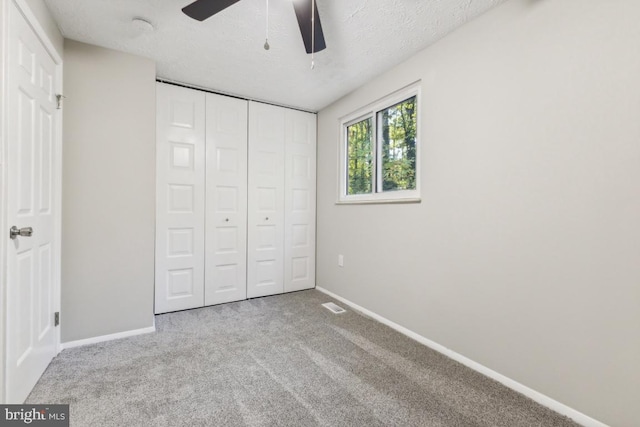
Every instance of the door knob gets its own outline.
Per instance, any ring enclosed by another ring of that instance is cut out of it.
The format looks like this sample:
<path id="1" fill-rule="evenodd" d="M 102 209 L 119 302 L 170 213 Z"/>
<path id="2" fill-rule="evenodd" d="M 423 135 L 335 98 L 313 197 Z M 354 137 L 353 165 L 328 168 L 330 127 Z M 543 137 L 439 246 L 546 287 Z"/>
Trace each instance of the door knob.
<path id="1" fill-rule="evenodd" d="M 12 226 L 10 230 L 10 237 L 11 239 L 15 239 L 19 236 L 27 237 L 31 237 L 33 233 L 33 228 L 31 227 L 26 227 L 18 229 L 16 226 Z"/>

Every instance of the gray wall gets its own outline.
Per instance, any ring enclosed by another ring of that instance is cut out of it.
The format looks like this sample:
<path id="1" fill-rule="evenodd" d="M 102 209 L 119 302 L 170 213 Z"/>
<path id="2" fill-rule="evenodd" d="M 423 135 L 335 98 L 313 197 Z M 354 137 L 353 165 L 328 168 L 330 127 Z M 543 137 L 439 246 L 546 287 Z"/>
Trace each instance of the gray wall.
<path id="1" fill-rule="evenodd" d="M 62 262 L 62 343 L 66 342 L 148 327 L 153 324 L 155 197 L 155 64 L 150 60 L 77 42 L 66 40 L 64 47 L 65 60 L 64 79 L 65 94 L 64 111 Z"/>
<path id="2" fill-rule="evenodd" d="M 640 1 L 571 0 L 555 1 L 511 0 L 474 21 L 319 113 L 318 167 L 318 263 L 317 284 L 527 386 L 599 420 L 617 426 L 637 426 L 640 377 L 640 61 Z M 421 128 L 422 203 L 416 204 L 372 205 L 336 205 L 339 118 L 418 79 L 422 79 Z M 337 267 L 337 254 L 344 254 L 345 268 Z"/>

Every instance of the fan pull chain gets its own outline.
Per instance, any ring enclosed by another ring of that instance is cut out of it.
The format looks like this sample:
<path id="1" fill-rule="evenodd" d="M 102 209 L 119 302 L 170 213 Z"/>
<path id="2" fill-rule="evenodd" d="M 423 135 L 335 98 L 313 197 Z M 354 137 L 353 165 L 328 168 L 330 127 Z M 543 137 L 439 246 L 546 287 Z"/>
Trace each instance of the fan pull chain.
<path id="1" fill-rule="evenodd" d="M 266 0 L 266 37 L 264 45 L 264 50 L 269 50 L 270 46 L 268 41 L 269 29 L 269 0 Z"/>
<path id="2" fill-rule="evenodd" d="M 315 55 L 315 4 L 315 0 L 312 0 L 311 20 L 312 34 L 312 41 L 311 45 L 312 49 L 311 55 L 311 69 L 313 70 L 315 66 L 314 53 Z"/>

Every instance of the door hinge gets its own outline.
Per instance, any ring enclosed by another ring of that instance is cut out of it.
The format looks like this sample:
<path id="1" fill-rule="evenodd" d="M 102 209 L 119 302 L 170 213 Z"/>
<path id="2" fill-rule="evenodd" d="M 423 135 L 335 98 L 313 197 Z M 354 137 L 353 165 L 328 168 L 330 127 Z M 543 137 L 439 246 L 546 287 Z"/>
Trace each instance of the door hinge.
<path id="1" fill-rule="evenodd" d="M 61 105 L 62 101 L 63 98 L 67 98 L 64 95 L 60 94 L 56 94 L 57 107 L 56 107 L 58 110 L 61 109 Z"/>
<path id="2" fill-rule="evenodd" d="M 55 312 L 54 315 L 54 326 L 59 326 L 60 322 L 60 314 L 59 312 Z"/>

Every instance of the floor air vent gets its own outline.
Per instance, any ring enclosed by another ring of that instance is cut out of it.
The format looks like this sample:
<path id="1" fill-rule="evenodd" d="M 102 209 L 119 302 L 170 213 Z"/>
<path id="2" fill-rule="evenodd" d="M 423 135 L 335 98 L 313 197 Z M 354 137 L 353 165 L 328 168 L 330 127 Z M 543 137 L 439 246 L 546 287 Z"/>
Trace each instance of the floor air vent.
<path id="1" fill-rule="evenodd" d="M 335 314 L 338 314 L 346 312 L 346 310 L 332 302 L 328 302 L 321 305 L 323 306 L 331 311 Z"/>

